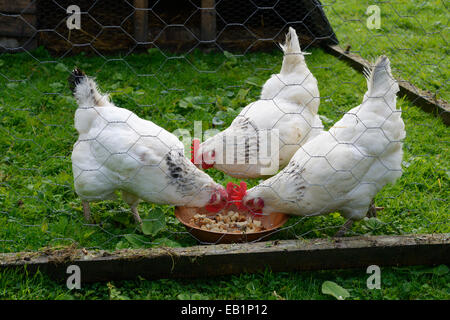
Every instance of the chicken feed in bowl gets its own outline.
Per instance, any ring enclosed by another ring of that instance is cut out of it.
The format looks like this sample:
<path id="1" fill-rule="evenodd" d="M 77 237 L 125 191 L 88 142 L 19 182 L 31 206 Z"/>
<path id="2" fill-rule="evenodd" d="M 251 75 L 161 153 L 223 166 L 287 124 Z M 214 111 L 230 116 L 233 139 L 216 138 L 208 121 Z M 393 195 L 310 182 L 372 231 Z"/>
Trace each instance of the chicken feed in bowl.
<path id="1" fill-rule="evenodd" d="M 224 213 L 220 213 L 212 217 L 209 217 L 205 214 L 196 214 L 189 222 L 198 226 L 200 229 L 209 231 L 227 233 L 247 233 L 260 232 L 265 230 L 265 229 L 260 220 L 255 219 L 247 214 L 231 210 Z"/>
<path id="2" fill-rule="evenodd" d="M 289 217 L 288 215 L 280 213 L 272 213 L 268 215 L 254 215 L 248 212 L 240 210 L 233 206 L 218 213 L 213 213 L 209 212 L 203 208 L 183 207 L 175 207 L 175 215 L 179 221 L 183 223 L 189 233 L 200 242 L 213 244 L 224 243 L 229 243 L 250 242 L 263 240 L 267 240 L 269 235 L 285 224 Z"/>

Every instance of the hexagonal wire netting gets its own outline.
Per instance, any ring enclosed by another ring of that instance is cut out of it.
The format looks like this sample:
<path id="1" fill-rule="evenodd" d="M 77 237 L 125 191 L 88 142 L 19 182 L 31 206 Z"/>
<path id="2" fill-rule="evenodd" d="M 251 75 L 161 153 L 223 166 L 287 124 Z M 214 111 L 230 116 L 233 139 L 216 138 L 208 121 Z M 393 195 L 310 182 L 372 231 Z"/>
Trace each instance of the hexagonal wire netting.
<path id="1" fill-rule="evenodd" d="M 284 226 L 250 240 L 289 239 L 333 236 L 340 228 L 350 235 L 449 232 L 448 213 L 448 129 L 438 117 L 426 113 L 396 93 L 396 82 L 389 77 L 385 59 L 381 61 L 372 78 L 373 87 L 363 100 L 368 85 L 365 78 L 340 59 L 327 54 L 325 47 L 336 44 L 373 62 L 383 53 L 389 57 L 394 77 L 408 81 L 443 99 L 448 98 L 447 85 L 448 66 L 444 64 L 447 31 L 444 3 L 437 7 L 400 1 L 389 1 L 376 4 L 356 2 L 344 4 L 314 0 L 212 1 L 4 1 L 0 10 L 0 77 L 1 158 L 0 169 L 0 253 L 73 245 L 86 248 L 114 249 L 161 246 L 184 246 L 222 241 L 226 230 L 250 238 L 251 232 L 261 230 L 259 223 L 223 218 L 216 227 L 211 220 L 189 221 L 215 230 L 219 236 L 201 239 L 174 216 L 174 206 L 218 207 L 219 185 L 245 180 L 249 189 L 242 203 L 255 215 L 254 220 L 267 219 L 272 211 L 294 214 Z M 261 132 L 277 133 L 268 145 L 270 161 L 280 163 L 279 174 L 261 175 L 262 162 L 249 163 L 263 149 Z M 73 98 L 67 79 L 76 65 L 94 79 L 101 93 L 108 93 L 115 107 L 95 91 L 95 85 L 82 77 L 74 79 L 79 103 Z M 196 164 L 207 168 L 214 159 L 215 167 L 203 173 L 188 161 L 192 136 L 205 142 L 199 149 L 205 158 Z M 304 54 L 300 54 L 293 43 L 284 57 L 278 43 L 284 43 L 288 27 L 295 28 Z M 80 27 L 69 29 L 67 22 L 73 13 L 66 10 L 71 5 L 79 6 Z M 374 19 L 377 8 L 381 12 L 380 25 L 373 29 Z M 224 164 L 220 163 L 220 154 L 233 154 Z M 137 213 L 120 199 L 111 200 L 122 190 L 122 197 Z M 351 228 L 345 218 L 361 220 Z M 201 211 L 211 218 L 217 213 Z M 232 143 L 223 137 L 238 137 Z M 377 214 L 372 199 L 381 210 Z M 245 163 L 236 164 L 240 155 Z"/>

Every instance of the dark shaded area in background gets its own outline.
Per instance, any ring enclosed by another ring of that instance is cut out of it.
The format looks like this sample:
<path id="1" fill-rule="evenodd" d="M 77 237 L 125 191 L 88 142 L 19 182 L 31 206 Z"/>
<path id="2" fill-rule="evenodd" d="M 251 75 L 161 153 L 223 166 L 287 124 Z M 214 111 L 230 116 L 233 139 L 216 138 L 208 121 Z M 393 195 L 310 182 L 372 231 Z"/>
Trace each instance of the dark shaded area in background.
<path id="1" fill-rule="evenodd" d="M 244 1 L 228 0 L 216 1 L 216 44 L 206 44 L 201 42 L 201 19 L 200 0 L 186 1 L 167 0 L 161 1 L 149 1 L 148 20 L 148 40 L 144 43 L 138 43 L 134 38 L 134 14 L 133 1 L 98 0 L 94 2 L 89 0 L 77 1 L 66 0 L 46 1 L 37 1 L 37 38 L 39 43 L 58 56 L 62 56 L 84 52 L 103 55 L 115 51 L 130 52 L 155 46 L 159 48 L 186 52 L 200 46 L 206 46 L 223 50 L 243 52 L 256 50 L 273 49 L 273 40 L 281 41 L 288 26 L 292 26 L 300 33 L 303 46 L 337 43 L 337 39 L 321 7 L 321 3 L 316 0 L 284 0 L 280 1 L 270 0 Z M 69 30 L 66 25 L 66 8 L 74 3 L 81 8 L 81 30 Z"/>

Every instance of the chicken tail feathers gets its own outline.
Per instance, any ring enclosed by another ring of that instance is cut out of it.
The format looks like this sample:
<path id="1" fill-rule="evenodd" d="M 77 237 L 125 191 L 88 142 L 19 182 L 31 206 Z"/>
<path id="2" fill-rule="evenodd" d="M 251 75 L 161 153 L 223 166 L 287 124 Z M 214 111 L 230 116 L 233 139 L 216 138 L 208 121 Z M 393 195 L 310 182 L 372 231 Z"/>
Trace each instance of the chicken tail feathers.
<path id="1" fill-rule="evenodd" d="M 75 67 L 68 79 L 69 85 L 69 87 L 73 93 L 75 93 L 75 89 L 78 84 L 80 84 L 83 78 L 86 77 L 85 73 L 81 70 L 79 68 Z"/>
<path id="2" fill-rule="evenodd" d="M 284 57 L 282 66 L 281 73 L 288 73 L 294 70 L 295 67 L 299 64 L 304 64 L 305 62 L 304 57 L 303 57 L 305 53 L 301 51 L 298 37 L 295 30 L 291 27 L 286 35 L 286 39 L 284 44 L 279 44 L 284 53 Z"/>
<path id="3" fill-rule="evenodd" d="M 393 76 L 391 72 L 390 62 L 387 56 L 381 55 L 377 60 L 373 68 L 371 69 L 365 68 L 364 73 L 367 80 L 367 84 L 368 90 L 366 96 L 371 97 L 380 97 L 385 96 L 389 94 L 394 96 L 399 91 L 399 87 L 397 82 Z"/>
<path id="4" fill-rule="evenodd" d="M 104 106 L 108 101 L 108 96 L 100 94 L 97 88 L 95 81 L 87 76 L 83 71 L 76 67 L 75 67 L 68 79 L 69 86 L 73 93 L 75 98 L 79 105 L 88 106 Z"/>

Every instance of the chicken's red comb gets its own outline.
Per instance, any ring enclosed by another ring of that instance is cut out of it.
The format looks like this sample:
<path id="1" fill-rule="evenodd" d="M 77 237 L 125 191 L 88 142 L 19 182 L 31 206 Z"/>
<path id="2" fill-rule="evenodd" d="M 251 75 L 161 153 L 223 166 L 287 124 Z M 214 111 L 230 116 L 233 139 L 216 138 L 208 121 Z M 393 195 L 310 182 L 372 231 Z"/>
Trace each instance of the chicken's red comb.
<path id="1" fill-rule="evenodd" d="M 198 150 L 200 146 L 200 140 L 198 139 L 194 139 L 192 140 L 191 151 L 191 162 L 196 165 L 196 166 L 201 164 L 201 168 L 204 169 L 208 169 L 213 167 L 215 163 L 205 162 L 202 154 L 198 155 Z M 214 157 L 215 152 L 213 149 L 212 154 Z"/>
<path id="2" fill-rule="evenodd" d="M 239 210 L 243 210 L 247 211 L 253 215 L 254 216 L 263 214 L 262 213 L 262 209 L 257 210 L 253 210 L 245 206 L 242 200 L 243 198 L 246 194 L 247 188 L 247 184 L 243 181 L 241 181 L 239 185 L 229 182 L 226 189 L 229 197 L 229 201 L 227 207 L 227 208 L 234 204 Z"/>
<path id="3" fill-rule="evenodd" d="M 198 139 L 194 139 L 192 140 L 191 151 L 191 162 L 195 164 L 196 164 L 197 160 L 196 155 L 198 149 L 200 145 L 200 140 Z"/>
<path id="4" fill-rule="evenodd" d="M 245 207 L 242 202 L 242 200 L 246 193 L 247 188 L 247 184 L 243 181 L 241 181 L 239 185 L 229 182 L 227 185 L 226 190 L 228 194 L 229 200 L 228 207 L 233 204 L 239 209 L 245 209 Z"/>

